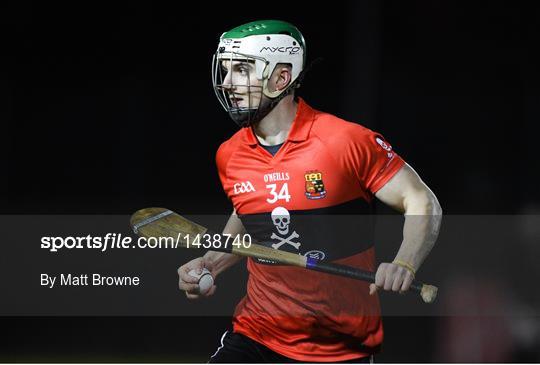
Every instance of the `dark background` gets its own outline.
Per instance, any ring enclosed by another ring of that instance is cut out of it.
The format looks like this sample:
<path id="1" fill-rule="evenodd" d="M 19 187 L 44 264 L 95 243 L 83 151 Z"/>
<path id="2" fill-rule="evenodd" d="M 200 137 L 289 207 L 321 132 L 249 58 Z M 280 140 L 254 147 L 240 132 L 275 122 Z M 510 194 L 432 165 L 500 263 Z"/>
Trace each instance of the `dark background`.
<path id="1" fill-rule="evenodd" d="M 182 3 L 159 5 L 134 1 L 127 4 L 89 2 L 63 3 L 14 2 L 0 9 L 2 36 L 0 59 L 0 118 L 2 127 L 0 197 L 2 214 L 128 214 L 144 206 L 163 206 L 191 214 L 226 214 L 231 208 L 218 181 L 213 157 L 218 145 L 237 130 L 214 97 L 210 77 L 211 57 L 222 32 L 248 21 L 267 18 L 285 19 L 297 25 L 307 39 L 308 59 L 323 58 L 309 73 L 299 94 L 314 107 L 360 123 L 383 134 L 401 156 L 415 168 L 438 197 L 446 214 L 539 214 L 540 194 L 537 188 L 540 171 L 535 145 L 540 102 L 538 43 L 540 4 L 511 1 L 469 2 L 431 1 L 385 1 L 335 2 L 315 6 L 312 2 Z M 152 317 L 2 318 L 3 337 L 0 361 L 204 361 L 213 351 L 231 318 Z M 468 358 L 448 358 L 441 349 L 440 318 L 432 317 L 386 317 L 386 344 L 380 362 L 472 361 Z M 480 357 L 478 361 L 540 361 L 536 343 L 518 343 L 498 358 Z"/>

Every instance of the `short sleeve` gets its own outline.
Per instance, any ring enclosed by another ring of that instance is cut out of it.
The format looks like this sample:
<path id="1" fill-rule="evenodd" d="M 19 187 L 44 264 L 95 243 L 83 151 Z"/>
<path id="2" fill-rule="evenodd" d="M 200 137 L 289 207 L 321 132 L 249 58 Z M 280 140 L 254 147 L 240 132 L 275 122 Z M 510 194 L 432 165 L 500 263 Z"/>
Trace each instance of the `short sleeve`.
<path id="1" fill-rule="evenodd" d="M 347 165 L 351 168 L 355 178 L 360 182 L 365 190 L 374 194 L 390 180 L 405 163 L 403 159 L 394 151 L 390 143 L 380 134 L 374 132 L 366 128 L 356 128 L 349 134 L 349 138 L 346 158 L 349 160 Z"/>
<path id="2" fill-rule="evenodd" d="M 223 188 L 226 193 L 227 177 L 226 171 L 227 167 L 227 164 L 229 160 L 231 155 L 231 151 L 229 147 L 227 142 L 223 142 L 216 152 L 216 164 L 218 172 L 219 177 Z"/>

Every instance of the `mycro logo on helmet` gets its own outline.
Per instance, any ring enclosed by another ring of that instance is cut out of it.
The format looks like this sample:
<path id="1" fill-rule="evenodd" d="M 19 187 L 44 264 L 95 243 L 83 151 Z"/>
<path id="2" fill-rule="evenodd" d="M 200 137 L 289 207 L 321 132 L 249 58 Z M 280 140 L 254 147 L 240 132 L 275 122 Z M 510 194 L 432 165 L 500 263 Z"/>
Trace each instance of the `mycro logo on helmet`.
<path id="1" fill-rule="evenodd" d="M 243 193 L 253 192 L 256 190 L 255 189 L 250 181 L 246 181 L 248 182 L 235 183 L 233 187 L 235 195 Z"/>
<path id="2" fill-rule="evenodd" d="M 302 48 L 297 46 L 295 47 L 290 47 L 292 46 L 286 47 L 270 47 L 266 46 L 261 48 L 260 53 L 263 53 L 264 51 L 268 51 L 272 53 L 278 52 L 283 53 L 287 53 L 287 52 L 291 55 L 297 54 L 300 50 Z"/>

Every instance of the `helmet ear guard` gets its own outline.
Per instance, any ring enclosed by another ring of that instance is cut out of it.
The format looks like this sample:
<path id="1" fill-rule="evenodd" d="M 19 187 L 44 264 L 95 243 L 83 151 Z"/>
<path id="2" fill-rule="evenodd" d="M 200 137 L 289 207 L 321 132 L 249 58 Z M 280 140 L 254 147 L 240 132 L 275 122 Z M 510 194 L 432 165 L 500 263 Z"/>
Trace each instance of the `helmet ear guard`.
<path id="1" fill-rule="evenodd" d="M 295 80 L 291 79 L 286 87 L 281 90 L 277 90 L 271 91 L 268 87 L 268 83 L 272 74 L 275 70 L 277 68 L 277 64 L 272 71 L 273 72 L 268 71 L 270 70 L 269 64 L 265 69 L 263 73 L 263 86 L 262 90 L 264 95 L 272 99 L 276 98 L 290 87 L 292 87 Z"/>

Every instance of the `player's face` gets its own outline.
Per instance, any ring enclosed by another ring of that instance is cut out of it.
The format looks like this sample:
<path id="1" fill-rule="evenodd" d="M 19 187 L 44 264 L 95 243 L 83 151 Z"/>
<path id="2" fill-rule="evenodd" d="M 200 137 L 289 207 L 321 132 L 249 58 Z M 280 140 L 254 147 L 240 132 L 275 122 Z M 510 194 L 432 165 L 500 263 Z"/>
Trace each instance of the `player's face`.
<path id="1" fill-rule="evenodd" d="M 221 64 L 225 75 L 222 86 L 226 92 L 233 106 L 240 108 L 255 108 L 259 106 L 262 94 L 262 81 L 258 80 L 256 76 L 255 64 L 249 61 L 223 60 Z"/>

